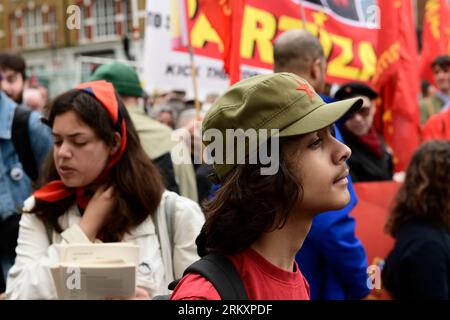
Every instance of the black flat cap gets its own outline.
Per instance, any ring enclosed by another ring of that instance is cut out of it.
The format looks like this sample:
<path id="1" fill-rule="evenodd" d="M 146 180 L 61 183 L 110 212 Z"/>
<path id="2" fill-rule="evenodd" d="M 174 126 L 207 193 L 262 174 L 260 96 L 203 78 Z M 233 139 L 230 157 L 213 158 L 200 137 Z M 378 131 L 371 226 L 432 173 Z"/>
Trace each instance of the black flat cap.
<path id="1" fill-rule="evenodd" d="M 437 57 L 433 60 L 433 61 L 431 66 L 433 67 L 437 65 L 439 65 L 450 64 L 450 56 L 448 55 L 441 55 Z"/>
<path id="2" fill-rule="evenodd" d="M 335 94 L 334 97 L 335 99 L 340 100 L 346 99 L 357 96 L 365 96 L 372 100 L 378 97 L 378 93 L 376 93 L 373 89 L 366 85 L 362 83 L 356 82 L 351 82 L 345 84 L 341 86 Z"/>

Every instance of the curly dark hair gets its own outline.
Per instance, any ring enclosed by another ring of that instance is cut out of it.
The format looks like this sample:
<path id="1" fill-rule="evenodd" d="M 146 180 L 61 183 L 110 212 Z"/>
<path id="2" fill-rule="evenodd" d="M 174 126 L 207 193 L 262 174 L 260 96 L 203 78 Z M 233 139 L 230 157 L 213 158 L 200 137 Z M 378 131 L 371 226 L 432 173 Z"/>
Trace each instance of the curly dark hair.
<path id="1" fill-rule="evenodd" d="M 299 137 L 280 138 L 280 151 L 279 171 L 273 175 L 260 175 L 261 163 L 237 165 L 223 180 L 222 184 L 212 200 L 208 201 L 203 204 L 206 221 L 196 241 L 198 253 L 201 257 L 212 252 L 230 255 L 235 254 L 247 248 L 257 240 L 263 233 L 272 231 L 285 225 L 290 211 L 297 201 L 303 197 L 303 188 L 301 183 L 290 169 L 289 158 L 283 151 L 287 145 L 295 141 Z"/>
<path id="2" fill-rule="evenodd" d="M 108 177 L 107 185 L 114 186 L 117 197 L 117 203 L 113 212 L 101 231 L 104 242 L 111 242 L 120 241 L 125 233 L 142 222 L 151 215 L 155 213 L 161 199 L 164 187 L 160 174 L 142 148 L 138 135 L 122 101 L 116 96 L 120 110 L 125 120 L 127 129 L 127 143 L 122 157 L 112 169 Z M 83 122 L 87 124 L 106 145 L 111 146 L 114 142 L 114 128 L 106 110 L 93 96 L 80 90 L 74 89 L 62 94 L 53 101 L 48 112 L 46 123 L 52 128 L 56 116 L 71 111 L 75 112 Z M 58 222 L 58 218 L 66 212 L 75 202 L 75 195 L 56 202 L 50 203 L 36 199 L 36 205 L 32 211 L 42 220 L 50 225 L 58 232 L 63 232 Z M 50 181 L 60 179 L 55 166 L 53 155 L 50 152 L 43 166 L 40 183 L 44 184 Z"/>
<path id="3" fill-rule="evenodd" d="M 432 140 L 420 146 L 413 156 L 410 164 L 407 170 L 405 181 L 398 193 L 385 227 L 386 231 L 394 237 L 402 226 L 413 218 L 419 218 L 434 224 L 445 225 L 450 231 L 450 141 L 438 140 Z"/>

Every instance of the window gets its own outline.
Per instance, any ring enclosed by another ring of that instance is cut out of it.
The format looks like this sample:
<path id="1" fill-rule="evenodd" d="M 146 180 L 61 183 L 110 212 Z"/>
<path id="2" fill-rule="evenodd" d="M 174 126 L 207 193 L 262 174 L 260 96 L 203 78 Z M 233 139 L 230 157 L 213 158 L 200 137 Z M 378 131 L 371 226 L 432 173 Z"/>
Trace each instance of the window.
<path id="1" fill-rule="evenodd" d="M 42 7 L 37 7 L 32 9 L 18 10 L 11 15 L 9 23 L 10 24 L 11 44 L 11 48 L 36 48 L 47 47 L 50 45 L 55 43 L 56 39 L 56 30 L 55 13 L 53 8 L 50 10 L 47 6 L 44 11 Z"/>
<path id="2" fill-rule="evenodd" d="M 46 38 L 46 42 L 50 45 L 56 45 L 56 40 L 57 42 L 56 35 L 56 17 L 55 12 L 56 11 L 52 10 L 48 12 L 48 28 L 47 26 L 48 32 L 48 37 Z"/>
<path id="3" fill-rule="evenodd" d="M 83 25 L 80 31 L 79 36 L 81 42 L 85 42 L 88 40 L 105 40 L 116 39 L 128 32 L 129 14 L 129 6 L 127 0 L 93 0 L 87 5 L 82 7 L 82 21 Z"/>
<path id="4" fill-rule="evenodd" d="M 41 47 L 45 45 L 44 38 L 43 14 L 40 8 L 34 9 L 25 11 L 24 27 L 25 31 L 25 47 Z"/>
<path id="5" fill-rule="evenodd" d="M 116 34 L 116 29 L 114 13 L 115 5 L 114 0 L 98 0 L 94 2 L 93 10 L 93 14 L 95 21 L 94 33 L 94 37 L 99 38 Z"/>
<path id="6" fill-rule="evenodd" d="M 19 47 L 20 40 L 19 39 L 19 35 L 18 18 L 14 16 L 11 16 L 10 21 L 11 39 L 11 46 L 12 48 L 16 48 Z"/>

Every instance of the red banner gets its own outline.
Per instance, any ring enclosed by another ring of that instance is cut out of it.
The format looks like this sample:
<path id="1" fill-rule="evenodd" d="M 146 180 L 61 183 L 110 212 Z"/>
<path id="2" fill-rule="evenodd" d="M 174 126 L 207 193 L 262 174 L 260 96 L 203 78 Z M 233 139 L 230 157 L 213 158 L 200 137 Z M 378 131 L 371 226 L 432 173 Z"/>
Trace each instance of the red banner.
<path id="1" fill-rule="evenodd" d="M 446 0 L 427 0 L 425 10 L 422 39 L 422 47 L 423 47 L 420 60 L 420 64 L 421 78 L 435 84 L 431 66 L 432 61 L 439 55 L 450 54 L 450 6 Z"/>
<path id="2" fill-rule="evenodd" d="M 284 0 L 202 0 L 207 5 L 209 20 L 205 15 L 197 0 L 186 0 L 188 27 L 195 54 L 221 59 L 221 53 L 225 50 L 224 56 L 234 58 L 225 61 L 227 70 L 237 70 L 229 67 L 233 60 L 238 69 L 240 64 L 271 70 L 273 63 L 273 42 L 280 33 L 292 28 L 305 28 L 319 38 L 328 60 L 327 69 L 327 82 L 332 83 L 341 83 L 351 81 L 369 82 L 374 83 L 384 104 L 379 110 L 382 115 L 382 131 L 388 145 L 393 149 L 395 170 L 400 171 L 406 168 L 410 158 L 419 143 L 419 114 L 417 98 L 419 89 L 418 51 L 413 16 L 413 9 L 411 0 L 375 0 L 359 1 L 337 0 L 312 0 L 306 1 Z M 240 14 L 241 30 L 237 31 L 233 18 L 234 13 Z M 243 4 L 238 10 L 231 10 L 236 3 Z M 239 78 L 235 71 L 233 81 Z"/>
<path id="3" fill-rule="evenodd" d="M 234 36 L 237 32 L 231 32 L 229 20 L 224 19 L 224 15 L 208 14 L 209 20 L 199 5 L 198 0 L 186 0 L 188 26 L 190 31 L 191 41 L 195 54 L 220 59 L 224 50 L 223 40 L 229 41 L 230 37 L 236 37 L 232 41 L 237 41 L 241 64 L 267 69 L 272 69 L 273 61 L 273 50 L 272 45 L 277 35 L 288 29 L 305 28 L 320 39 L 328 60 L 327 79 L 329 83 L 341 83 L 349 81 L 358 81 L 367 82 L 375 72 L 376 56 L 374 46 L 376 40 L 378 11 L 375 0 L 369 1 L 348 1 L 326 0 L 318 1 L 266 0 L 267 1 L 247 0 L 243 1 L 241 38 Z M 222 12 L 226 13 L 228 8 L 232 9 L 233 0 L 201 0 L 213 6 L 222 7 Z M 302 11 L 305 22 L 304 26 L 301 19 Z M 217 28 L 212 28 L 211 20 Z M 177 50 L 186 51 L 186 47 Z M 220 26 L 220 21 L 226 22 Z"/>
<path id="4" fill-rule="evenodd" d="M 381 277 L 381 272 L 385 260 L 394 245 L 394 239 L 384 232 L 384 226 L 388 217 L 390 207 L 394 199 L 400 185 L 395 182 L 390 181 L 386 182 L 355 183 L 354 186 L 358 199 L 358 203 L 355 208 L 351 211 L 351 215 L 355 218 L 356 224 L 356 228 L 355 233 L 362 243 L 365 249 L 369 266 L 368 271 L 371 278 L 369 282 L 372 286 L 368 299 L 390 299 L 389 295 L 383 288 Z"/>
<path id="5" fill-rule="evenodd" d="M 405 170 L 413 153 L 418 145 L 420 132 L 419 123 L 418 93 L 419 89 L 418 55 L 413 16 L 412 2 L 408 0 L 379 0 L 381 25 L 377 50 L 378 56 L 376 72 L 373 79 L 376 88 L 382 100 L 382 126 L 383 136 L 394 152 L 394 163 L 396 171 Z"/>

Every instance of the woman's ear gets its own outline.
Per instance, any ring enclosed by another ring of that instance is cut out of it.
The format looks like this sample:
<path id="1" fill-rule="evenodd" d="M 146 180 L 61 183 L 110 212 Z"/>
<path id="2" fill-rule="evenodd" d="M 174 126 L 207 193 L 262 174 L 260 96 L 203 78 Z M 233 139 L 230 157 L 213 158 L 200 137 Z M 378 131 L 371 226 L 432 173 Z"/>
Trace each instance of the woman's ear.
<path id="1" fill-rule="evenodd" d="M 121 144 L 121 139 L 122 139 L 119 133 L 115 132 L 114 134 L 114 138 L 113 145 L 110 150 L 110 155 L 112 155 L 116 153 L 119 149 Z"/>

